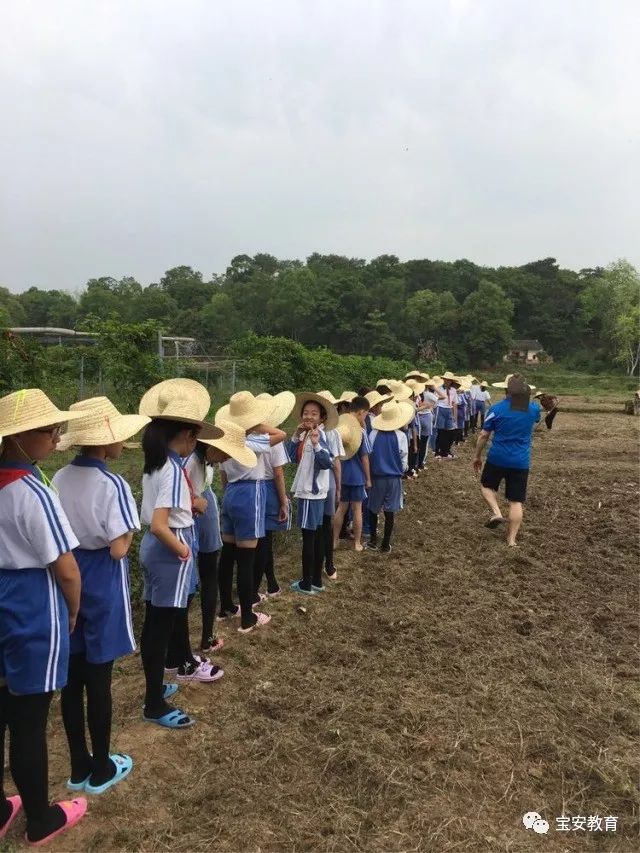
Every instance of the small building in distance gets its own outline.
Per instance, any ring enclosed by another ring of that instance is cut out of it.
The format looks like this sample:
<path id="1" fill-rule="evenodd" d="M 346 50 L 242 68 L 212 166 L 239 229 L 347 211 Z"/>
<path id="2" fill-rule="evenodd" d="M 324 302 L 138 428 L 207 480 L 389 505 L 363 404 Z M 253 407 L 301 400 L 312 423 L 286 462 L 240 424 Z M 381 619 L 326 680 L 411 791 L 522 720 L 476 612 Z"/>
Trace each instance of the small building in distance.
<path id="1" fill-rule="evenodd" d="M 510 345 L 509 351 L 503 358 L 504 362 L 521 363 L 531 365 L 553 361 L 552 358 L 545 352 L 541 343 L 537 340 L 514 340 Z"/>

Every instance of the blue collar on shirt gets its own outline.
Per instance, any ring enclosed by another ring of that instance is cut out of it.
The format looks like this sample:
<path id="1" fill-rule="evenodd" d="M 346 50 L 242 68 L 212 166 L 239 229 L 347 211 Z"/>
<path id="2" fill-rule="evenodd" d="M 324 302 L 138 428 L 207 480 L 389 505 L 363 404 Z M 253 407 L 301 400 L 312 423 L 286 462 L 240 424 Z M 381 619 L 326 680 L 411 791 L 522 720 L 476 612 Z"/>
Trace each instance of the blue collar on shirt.
<path id="1" fill-rule="evenodd" d="M 27 462 L 17 461 L 0 461 L 0 468 L 11 469 L 26 470 L 38 479 L 42 480 L 40 471 L 35 464 Z"/>
<path id="2" fill-rule="evenodd" d="M 169 449 L 167 454 L 169 458 L 176 462 L 183 468 L 183 459 L 178 453 L 171 449 Z"/>
<path id="3" fill-rule="evenodd" d="M 102 470 L 107 470 L 107 465 L 105 461 L 94 458 L 84 455 L 77 455 L 71 462 L 72 465 L 80 467 L 89 467 L 98 468 Z"/>

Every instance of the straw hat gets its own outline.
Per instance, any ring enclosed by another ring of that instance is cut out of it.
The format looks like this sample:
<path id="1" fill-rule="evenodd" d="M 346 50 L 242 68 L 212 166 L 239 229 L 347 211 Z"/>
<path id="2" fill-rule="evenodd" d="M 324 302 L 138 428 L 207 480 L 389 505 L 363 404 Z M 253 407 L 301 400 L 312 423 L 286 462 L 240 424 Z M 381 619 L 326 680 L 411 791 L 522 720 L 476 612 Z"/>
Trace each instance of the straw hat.
<path id="1" fill-rule="evenodd" d="M 218 424 L 222 434 L 220 438 L 210 439 L 197 439 L 203 443 L 219 449 L 228 455 L 237 462 L 247 467 L 254 467 L 257 463 L 257 457 L 254 451 L 246 446 L 246 430 L 238 424 L 232 421 L 219 420 Z"/>
<path id="2" fill-rule="evenodd" d="M 80 413 L 59 410 L 40 389 L 22 389 L 0 398 L 0 437 L 14 435 L 19 433 L 64 423 L 81 417 Z"/>
<path id="3" fill-rule="evenodd" d="M 376 384 L 376 388 L 377 388 L 381 386 L 389 386 L 389 382 L 395 380 L 385 379 L 387 378 L 382 378 L 378 380 Z"/>
<path id="4" fill-rule="evenodd" d="M 324 398 L 334 405 L 338 402 L 338 399 L 334 397 L 334 395 L 328 390 L 323 390 L 321 391 L 315 392 L 320 396 Z"/>
<path id="5" fill-rule="evenodd" d="M 376 390 L 371 391 L 364 395 L 369 403 L 371 408 L 373 408 L 380 403 L 387 402 L 393 399 L 393 396 L 390 394 L 381 394 Z"/>
<path id="6" fill-rule="evenodd" d="M 392 400 L 382 406 L 381 413 L 372 420 L 372 428 L 381 431 L 393 431 L 404 427 L 415 417 L 415 410 L 413 404 L 409 402 L 403 402 L 396 400 Z"/>
<path id="7" fill-rule="evenodd" d="M 67 430 L 61 437 L 57 450 L 66 450 L 73 446 L 102 446 L 126 441 L 136 434 L 150 421 L 149 417 L 142 415 L 122 415 L 107 397 L 102 396 L 88 399 L 72 404 L 69 411 L 81 413 L 81 417 L 75 419 Z"/>
<path id="8" fill-rule="evenodd" d="M 267 423 L 272 415 L 274 404 L 272 400 L 259 399 L 248 391 L 240 391 L 231 396 L 229 403 L 219 409 L 215 415 L 216 425 L 220 420 L 232 421 L 241 426 L 246 430 L 261 423 Z"/>
<path id="9" fill-rule="evenodd" d="M 337 429 L 340 434 L 345 450 L 345 454 L 339 458 L 346 460 L 351 458 L 359 451 L 362 440 L 362 428 L 355 415 L 349 413 L 345 413 L 339 416 Z"/>
<path id="10" fill-rule="evenodd" d="M 409 399 L 414 392 L 412 387 L 402 381 L 394 380 L 388 380 L 386 384 L 393 394 L 395 399 L 399 401 L 404 401 Z"/>
<path id="11" fill-rule="evenodd" d="M 270 401 L 273 407 L 273 411 L 265 423 L 273 427 L 277 427 L 287 419 L 293 410 L 295 403 L 295 395 L 290 391 L 283 391 L 275 395 L 264 392 L 257 395 L 256 399 Z"/>
<path id="12" fill-rule="evenodd" d="M 414 370 L 407 373 L 404 378 L 405 383 L 409 379 L 417 379 L 418 381 L 425 382 L 430 378 L 428 373 L 424 373 L 418 370 Z"/>
<path id="13" fill-rule="evenodd" d="M 336 428 L 338 424 L 338 414 L 334 405 L 325 397 L 320 394 L 309 392 L 301 392 L 296 395 L 296 403 L 295 410 L 297 415 L 301 417 L 302 410 L 307 402 L 314 402 L 323 407 L 327 415 L 324 425 L 325 431 L 331 430 Z"/>
<path id="14" fill-rule="evenodd" d="M 509 382 L 515 374 L 508 374 L 503 382 L 496 382 L 492 383 L 492 387 L 504 389 L 507 389 Z M 532 385 L 528 385 L 531 391 L 535 390 L 536 386 Z M 528 384 L 524 378 L 521 378 L 525 384 Z"/>
<path id="15" fill-rule="evenodd" d="M 410 378 L 405 381 L 405 384 L 409 386 L 413 391 L 414 395 L 419 395 L 423 393 L 426 387 L 426 382 L 415 379 Z"/>
<path id="16" fill-rule="evenodd" d="M 210 397 L 206 388 L 200 383 L 194 380 L 183 378 L 174 378 L 157 383 L 144 394 L 139 405 L 139 414 L 149 417 L 162 417 L 167 404 L 173 399 L 178 398 L 188 399 L 198 412 L 197 420 L 204 421 L 210 409 Z"/>
<path id="17" fill-rule="evenodd" d="M 461 382 L 461 378 L 448 371 L 447 371 L 443 374 L 442 379 L 445 380 L 449 380 L 455 382 L 458 384 L 462 383 Z"/>
<path id="18" fill-rule="evenodd" d="M 336 401 L 336 403 L 343 402 L 352 402 L 355 397 L 358 396 L 356 391 L 345 390 L 347 391 L 343 391 L 339 398 Z"/>
<path id="19" fill-rule="evenodd" d="M 432 386 L 438 388 L 443 385 L 443 378 L 439 376 L 433 376 L 426 384 L 430 387 Z"/>

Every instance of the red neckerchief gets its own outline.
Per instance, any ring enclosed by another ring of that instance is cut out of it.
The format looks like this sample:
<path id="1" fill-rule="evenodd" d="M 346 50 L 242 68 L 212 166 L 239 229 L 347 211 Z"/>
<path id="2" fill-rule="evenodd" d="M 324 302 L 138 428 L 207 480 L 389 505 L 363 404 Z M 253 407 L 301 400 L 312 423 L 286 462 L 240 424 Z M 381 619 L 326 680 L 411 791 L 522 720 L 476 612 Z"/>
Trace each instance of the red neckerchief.
<path id="1" fill-rule="evenodd" d="M 298 444 L 296 451 L 296 458 L 297 464 L 300 464 L 303 456 L 304 450 L 304 446 L 306 441 L 307 435 L 306 431 L 301 438 Z"/>
<path id="2" fill-rule="evenodd" d="M 6 468 L 0 468 L 0 489 L 4 488 L 12 483 L 29 475 L 31 471 L 26 469 Z"/>
<path id="3" fill-rule="evenodd" d="M 195 495 L 192 483 L 186 471 L 185 467 L 181 466 L 188 488 L 190 496 L 192 509 L 194 503 Z"/>

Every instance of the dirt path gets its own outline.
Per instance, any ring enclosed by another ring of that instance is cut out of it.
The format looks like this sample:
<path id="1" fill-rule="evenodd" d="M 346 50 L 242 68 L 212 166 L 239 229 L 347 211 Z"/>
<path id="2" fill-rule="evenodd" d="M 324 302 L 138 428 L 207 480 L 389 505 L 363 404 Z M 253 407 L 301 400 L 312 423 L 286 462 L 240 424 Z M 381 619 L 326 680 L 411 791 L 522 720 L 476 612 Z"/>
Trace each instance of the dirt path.
<path id="1" fill-rule="evenodd" d="M 227 673 L 220 685 L 186 687 L 180 700 L 199 722 L 189 732 L 168 732 L 140 722 L 142 686 L 138 657 L 123 662 L 116 677 L 114 745 L 134 756 L 137 765 L 131 779 L 103 798 L 93 799 L 87 820 L 55 848 L 59 850 L 338 850 L 559 850 L 584 848 L 621 851 L 638 849 L 636 768 L 637 756 L 637 439 L 635 419 L 621 415 L 560 413 L 554 432 L 538 434 L 529 503 L 520 550 L 508 551 L 500 537 L 482 528 L 485 513 L 470 466 L 470 448 L 464 448 L 456 462 L 431 463 L 427 475 L 407 485 L 408 506 L 399 518 L 393 553 L 387 557 L 339 551 L 337 585 L 311 602 L 287 595 L 270 606 L 274 623 L 260 635 L 242 638 L 227 629 L 228 644 L 219 657 Z M 617 815 L 617 832 L 556 831 L 555 816 Z M 51 779 L 66 779 L 66 751 L 57 709 L 52 715 Z M 535 809 L 552 824 L 544 840 L 522 828 L 522 814 Z M 299 554 L 292 544 L 279 557 L 279 575 L 284 582 L 295 577 Z M 52 787 L 56 797 L 65 791 L 59 782 Z"/>

